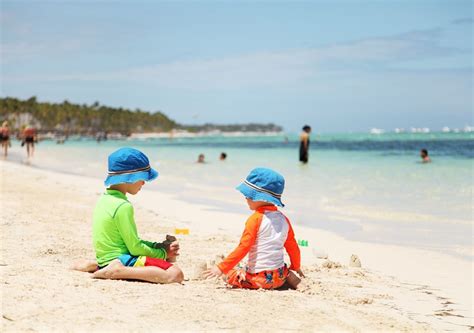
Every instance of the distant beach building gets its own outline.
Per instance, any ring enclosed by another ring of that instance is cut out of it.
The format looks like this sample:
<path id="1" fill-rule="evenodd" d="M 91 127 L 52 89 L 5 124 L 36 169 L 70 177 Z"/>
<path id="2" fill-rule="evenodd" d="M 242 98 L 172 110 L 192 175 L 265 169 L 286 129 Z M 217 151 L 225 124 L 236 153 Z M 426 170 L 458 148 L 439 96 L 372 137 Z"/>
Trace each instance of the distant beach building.
<path id="1" fill-rule="evenodd" d="M 126 138 L 126 136 L 119 132 L 111 132 L 107 134 L 107 139 L 116 140 L 121 140 Z"/>

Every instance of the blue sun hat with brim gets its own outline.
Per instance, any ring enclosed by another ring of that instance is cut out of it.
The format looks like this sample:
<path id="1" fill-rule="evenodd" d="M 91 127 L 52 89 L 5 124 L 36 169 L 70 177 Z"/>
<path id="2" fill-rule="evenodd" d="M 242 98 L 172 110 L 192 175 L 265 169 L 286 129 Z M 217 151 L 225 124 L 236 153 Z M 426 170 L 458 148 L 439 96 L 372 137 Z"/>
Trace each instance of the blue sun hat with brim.
<path id="1" fill-rule="evenodd" d="M 126 147 L 121 148 L 109 155 L 108 160 L 108 176 L 104 182 L 106 186 L 115 185 L 125 183 L 134 183 L 141 180 L 146 181 L 150 181 L 158 177 L 158 172 L 152 168 L 146 155 L 140 151 L 133 148 Z"/>
<path id="2" fill-rule="evenodd" d="M 258 167 L 252 170 L 242 184 L 236 187 L 245 197 L 254 201 L 264 201 L 279 206 L 284 207 L 281 198 L 284 189 L 285 181 L 283 176 L 271 169 Z"/>

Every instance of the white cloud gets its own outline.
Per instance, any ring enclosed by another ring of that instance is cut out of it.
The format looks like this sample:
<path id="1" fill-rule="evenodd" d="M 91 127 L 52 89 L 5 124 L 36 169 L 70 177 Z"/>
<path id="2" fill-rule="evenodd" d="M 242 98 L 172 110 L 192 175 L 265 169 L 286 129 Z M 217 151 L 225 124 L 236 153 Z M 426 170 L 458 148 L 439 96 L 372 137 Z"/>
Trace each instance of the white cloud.
<path id="1" fill-rule="evenodd" d="M 408 32 L 400 35 L 366 39 L 311 49 L 299 49 L 276 52 L 262 52 L 218 59 L 203 59 L 187 61 L 178 61 L 141 67 L 137 67 L 111 72 L 75 74 L 47 77 L 24 77 L 6 78 L 5 82 L 12 81 L 62 81 L 75 80 L 86 81 L 143 82 L 151 86 L 197 90 L 204 90 L 235 89 L 267 86 L 271 87 L 283 85 L 290 86 L 295 83 L 318 79 L 319 76 L 326 76 L 332 73 L 337 74 L 348 69 L 359 70 L 373 66 L 380 66 L 386 68 L 404 61 L 420 60 L 429 58 L 444 57 L 459 53 L 457 49 L 440 46 L 438 40 L 440 28 Z M 21 44 L 5 51 L 14 53 L 28 52 L 26 45 L 23 51 Z"/>

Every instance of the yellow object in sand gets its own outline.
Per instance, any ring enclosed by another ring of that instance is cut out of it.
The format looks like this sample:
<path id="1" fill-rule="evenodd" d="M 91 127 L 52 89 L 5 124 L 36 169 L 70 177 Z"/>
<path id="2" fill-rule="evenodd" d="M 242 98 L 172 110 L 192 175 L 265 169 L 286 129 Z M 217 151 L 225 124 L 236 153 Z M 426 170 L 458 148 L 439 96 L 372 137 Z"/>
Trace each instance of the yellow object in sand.
<path id="1" fill-rule="evenodd" d="M 185 228 L 186 229 L 181 229 L 175 228 L 175 234 L 179 234 L 188 235 L 189 233 L 189 229 Z"/>

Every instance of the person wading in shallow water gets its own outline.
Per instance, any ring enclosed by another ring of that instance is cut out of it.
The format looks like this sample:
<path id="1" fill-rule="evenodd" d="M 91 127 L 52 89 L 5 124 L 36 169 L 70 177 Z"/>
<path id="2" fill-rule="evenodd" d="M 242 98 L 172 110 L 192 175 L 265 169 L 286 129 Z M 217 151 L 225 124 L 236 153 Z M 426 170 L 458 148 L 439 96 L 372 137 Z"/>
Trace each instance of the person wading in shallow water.
<path id="1" fill-rule="evenodd" d="M 302 132 L 300 136 L 300 144 L 299 157 L 299 161 L 305 164 L 308 162 L 308 154 L 310 142 L 310 138 L 311 128 L 309 125 L 305 125 L 302 129 Z"/>
<path id="2" fill-rule="evenodd" d="M 22 144 L 20 145 L 24 146 L 26 143 L 27 154 L 28 158 L 32 157 L 34 154 L 34 150 L 35 150 L 34 146 L 37 141 L 36 129 L 30 126 L 26 126 L 22 133 Z"/>
<path id="3" fill-rule="evenodd" d="M 427 149 L 421 149 L 420 152 L 420 156 L 422 160 L 421 164 L 422 163 L 430 163 L 431 161 L 430 157 L 429 157 Z"/>
<path id="4" fill-rule="evenodd" d="M 0 129 L 0 143 L 3 150 L 4 156 L 5 157 L 7 157 L 8 153 L 8 149 L 11 145 L 10 138 L 10 133 L 8 123 L 8 121 L 4 121 L 1 128 Z"/>
<path id="5" fill-rule="evenodd" d="M 198 159 L 196 162 L 197 163 L 206 163 L 205 160 L 205 155 L 203 154 L 199 154 Z"/>

